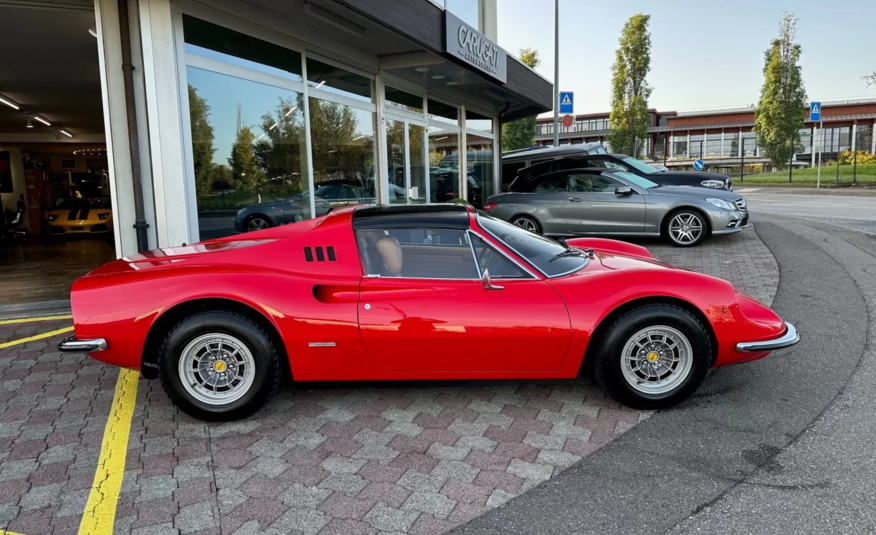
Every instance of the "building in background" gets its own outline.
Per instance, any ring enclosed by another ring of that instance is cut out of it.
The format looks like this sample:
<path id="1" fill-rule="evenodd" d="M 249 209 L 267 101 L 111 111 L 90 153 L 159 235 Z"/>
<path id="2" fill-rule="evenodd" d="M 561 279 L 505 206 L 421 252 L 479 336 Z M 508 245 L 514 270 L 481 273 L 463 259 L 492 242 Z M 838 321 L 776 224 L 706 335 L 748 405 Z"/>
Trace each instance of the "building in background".
<path id="1" fill-rule="evenodd" d="M 693 161 L 702 158 L 708 170 L 730 174 L 739 174 L 744 152 L 745 165 L 763 168 L 768 164 L 752 130 L 755 124 L 754 107 L 721 108 L 680 112 L 662 112 L 650 108 L 651 123 L 645 140 L 643 153 L 647 159 L 658 161 L 671 168 L 692 169 Z M 876 98 L 822 101 L 822 117 L 824 132 L 817 131 L 818 123 L 808 121 L 808 109 L 800 112 L 806 118 L 794 156 L 794 166 L 815 166 L 817 152 L 823 141 L 822 161 L 836 160 L 840 152 L 851 150 L 852 145 L 861 151 L 876 153 Z M 570 128 L 560 126 L 560 144 L 592 142 L 604 142 L 610 130 L 609 113 L 578 115 Z M 553 142 L 553 118 L 538 118 L 537 123 L 536 144 L 550 146 Z"/>

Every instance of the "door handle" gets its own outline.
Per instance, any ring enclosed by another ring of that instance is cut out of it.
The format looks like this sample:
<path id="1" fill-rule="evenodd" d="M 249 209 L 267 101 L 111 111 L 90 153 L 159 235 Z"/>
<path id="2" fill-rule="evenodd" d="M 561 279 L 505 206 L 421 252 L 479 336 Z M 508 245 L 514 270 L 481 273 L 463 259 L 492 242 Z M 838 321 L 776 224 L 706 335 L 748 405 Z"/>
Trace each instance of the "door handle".
<path id="1" fill-rule="evenodd" d="M 571 202 L 582 202 L 584 201 L 580 198 L 576 197 L 569 197 L 568 201 L 569 200 Z"/>

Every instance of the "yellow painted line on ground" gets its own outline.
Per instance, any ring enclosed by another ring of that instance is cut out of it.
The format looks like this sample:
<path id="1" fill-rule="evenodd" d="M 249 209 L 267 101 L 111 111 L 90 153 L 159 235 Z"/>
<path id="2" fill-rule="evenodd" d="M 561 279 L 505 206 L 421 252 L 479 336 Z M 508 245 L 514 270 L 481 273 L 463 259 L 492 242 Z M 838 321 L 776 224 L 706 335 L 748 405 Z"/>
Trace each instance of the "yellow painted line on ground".
<path id="1" fill-rule="evenodd" d="M 129 434 L 136 401 L 136 396 L 139 372 L 121 368 L 116 387 L 112 406 L 106 426 L 95 476 L 78 531 L 78 535 L 112 535 L 118 500 L 124 475 Z"/>
<path id="2" fill-rule="evenodd" d="M 72 331 L 75 327 L 70 326 L 59 329 L 35 335 L 30 337 L 14 340 L 8 342 L 0 343 L 0 350 L 11 346 L 25 343 L 55 336 L 64 333 Z"/>
<path id="3" fill-rule="evenodd" d="M 0 529 L 0 535 L 25 535 L 23 534 L 4 530 Z"/>
<path id="4" fill-rule="evenodd" d="M 22 323 L 35 322 L 46 321 L 61 320 L 72 319 L 73 315 L 55 315 L 51 316 L 33 317 L 27 318 L 23 318 L 4 320 L 0 320 L 0 325 L 18 324 Z M 0 535 L 4 535 L 4 532 L 0 530 Z M 10 534 L 13 532 L 9 532 Z"/>

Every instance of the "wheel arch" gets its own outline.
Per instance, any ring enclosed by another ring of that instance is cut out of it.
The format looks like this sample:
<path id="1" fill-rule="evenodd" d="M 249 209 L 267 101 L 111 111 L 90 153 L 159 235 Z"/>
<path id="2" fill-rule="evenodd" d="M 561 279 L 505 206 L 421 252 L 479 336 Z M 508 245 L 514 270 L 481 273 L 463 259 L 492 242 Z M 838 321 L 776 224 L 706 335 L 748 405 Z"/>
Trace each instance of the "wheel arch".
<path id="1" fill-rule="evenodd" d="M 251 320 L 261 327 L 270 338 L 280 358 L 285 362 L 284 373 L 291 373 L 291 367 L 283 340 L 275 324 L 263 313 L 248 305 L 236 300 L 225 298 L 199 298 L 179 303 L 165 311 L 154 321 L 149 330 L 145 339 L 141 356 L 141 374 L 148 379 L 155 379 L 158 375 L 158 353 L 163 341 L 172 328 L 185 318 L 198 312 L 210 310 L 218 310 L 232 312 Z"/>
<path id="2" fill-rule="evenodd" d="M 538 217 L 528 212 L 517 212 L 507 219 L 508 222 L 513 224 L 514 220 L 520 217 L 525 217 L 534 221 L 536 224 L 540 233 L 544 233 L 544 226 Z"/>
<path id="3" fill-rule="evenodd" d="M 649 296 L 630 300 L 616 307 L 602 318 L 592 333 L 581 365 L 582 369 L 594 361 L 593 356 L 600 350 L 604 337 L 615 321 L 628 312 L 646 305 L 663 304 L 679 307 L 695 316 L 705 327 L 710 340 L 711 350 L 711 361 L 713 365 L 718 355 L 718 346 L 717 337 L 711 324 L 705 314 L 698 307 L 686 300 L 669 296 Z"/>
<path id="4" fill-rule="evenodd" d="M 671 217 L 680 211 L 689 210 L 699 213 L 703 219 L 707 230 L 706 238 L 712 235 L 712 226 L 711 219 L 704 209 L 696 205 L 682 205 L 680 206 L 675 206 L 664 215 L 660 222 L 660 234 L 662 238 L 666 238 L 668 230 L 668 223 Z"/>

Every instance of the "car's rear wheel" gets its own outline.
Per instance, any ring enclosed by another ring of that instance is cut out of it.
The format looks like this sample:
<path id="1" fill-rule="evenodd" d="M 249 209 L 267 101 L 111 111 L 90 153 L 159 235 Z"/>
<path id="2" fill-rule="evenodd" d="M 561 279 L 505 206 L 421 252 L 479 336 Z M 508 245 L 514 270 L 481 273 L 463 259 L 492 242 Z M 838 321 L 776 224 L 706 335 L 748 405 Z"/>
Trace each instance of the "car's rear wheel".
<path id="1" fill-rule="evenodd" d="M 199 312 L 182 320 L 168 333 L 159 351 L 160 376 L 163 387 L 173 402 L 185 413 L 202 420 L 235 420 L 252 415 L 274 395 L 280 383 L 280 369 L 279 358 L 270 338 L 261 327 L 246 317 L 226 311 Z"/>
<path id="2" fill-rule="evenodd" d="M 666 236 L 675 246 L 682 247 L 691 247 L 696 245 L 703 241 L 707 236 L 709 232 L 708 224 L 703 214 L 695 210 L 684 209 L 675 212 L 669 215 L 666 220 L 664 232 Z"/>
<path id="3" fill-rule="evenodd" d="M 529 216 L 523 215 L 519 215 L 512 218 L 511 223 L 515 225 L 533 233 L 541 233 L 541 228 L 538 222 L 533 218 Z"/>
<path id="4" fill-rule="evenodd" d="M 259 216 L 252 216 L 247 220 L 246 227 L 246 231 L 254 231 L 269 228 L 274 225 L 267 219 L 263 217 Z"/>
<path id="5" fill-rule="evenodd" d="M 706 376 L 711 365 L 711 341 L 705 326 L 691 312 L 672 305 L 655 304 L 641 307 L 624 314 L 609 328 L 594 362 L 597 380 L 613 398 L 632 408 L 651 410 L 673 406 L 689 397 L 700 385 Z"/>

